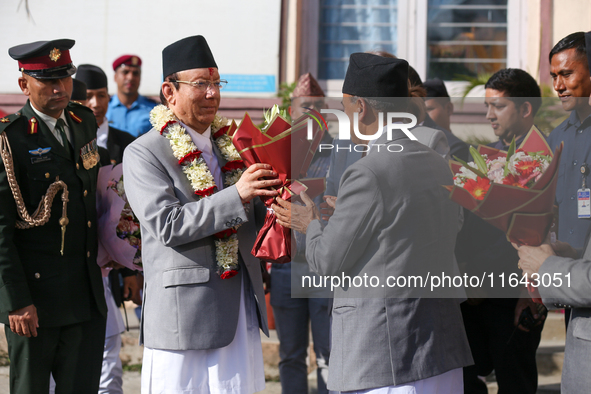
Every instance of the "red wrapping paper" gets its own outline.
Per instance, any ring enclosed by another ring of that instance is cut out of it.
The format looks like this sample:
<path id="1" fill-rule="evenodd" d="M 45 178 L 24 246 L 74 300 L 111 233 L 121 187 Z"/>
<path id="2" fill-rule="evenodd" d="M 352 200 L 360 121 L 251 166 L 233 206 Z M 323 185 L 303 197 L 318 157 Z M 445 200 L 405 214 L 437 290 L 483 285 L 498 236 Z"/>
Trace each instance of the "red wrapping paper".
<path id="1" fill-rule="evenodd" d="M 551 225 L 553 220 L 552 208 L 554 203 L 559 164 L 562 151 L 562 144 L 556 150 L 549 166 L 539 179 L 530 189 L 526 189 L 502 184 L 492 183 L 483 200 L 477 200 L 465 189 L 455 185 L 445 186 L 450 192 L 450 199 L 464 207 L 494 226 L 505 232 L 509 241 L 524 245 L 538 246 L 544 241 Z M 534 127 L 528 134 L 519 148 L 527 152 L 542 152 L 546 155 L 552 155 L 550 148 L 546 142 L 544 136 Z M 489 158 L 506 157 L 507 152 L 484 146 L 479 146 L 478 151 L 482 154 L 487 154 Z M 450 161 L 450 167 L 453 173 L 458 173 L 462 165 L 454 161 Z"/>
<path id="2" fill-rule="evenodd" d="M 538 246 L 543 243 L 553 222 L 553 209 L 558 175 L 558 171 L 563 145 L 561 144 L 554 153 L 551 163 L 537 182 L 529 190 L 513 186 L 492 183 L 483 200 L 477 200 L 464 188 L 456 186 L 445 186 L 450 192 L 450 199 L 464 207 L 494 226 L 505 232 L 508 240 L 520 245 Z M 545 155 L 553 155 L 544 137 L 536 128 L 532 127 L 519 148 L 527 152 L 541 152 Z M 506 157 L 507 152 L 481 145 L 477 148 L 480 154 L 487 154 L 489 159 L 494 159 L 498 157 Z M 528 288 L 535 302 L 541 303 L 537 289 L 530 286 Z M 450 168 L 455 175 L 463 165 L 455 161 L 450 161 Z"/>
<path id="3" fill-rule="evenodd" d="M 325 178 L 299 179 L 304 177 L 326 129 L 319 122 L 312 121 L 312 139 L 308 141 L 308 120 L 312 118 L 306 114 L 294 121 L 294 127 L 286 120 L 279 116 L 275 117 L 264 131 L 258 128 L 247 113 L 238 127 L 235 122 L 215 133 L 226 133 L 231 137 L 233 143 L 247 167 L 257 163 L 265 163 L 270 165 L 283 183 L 275 188 L 282 199 L 293 202 L 299 200 L 299 194 L 304 190 L 311 199 L 323 192 L 325 188 Z M 267 208 L 267 212 L 263 226 L 259 232 L 251 253 L 256 257 L 264 261 L 275 263 L 287 263 L 291 261 L 292 240 L 291 231 L 277 223 L 276 218 L 271 208 L 272 204 L 276 202 L 275 198 L 260 197 Z M 314 110 L 310 113 L 317 118 L 321 118 L 320 114 Z"/>

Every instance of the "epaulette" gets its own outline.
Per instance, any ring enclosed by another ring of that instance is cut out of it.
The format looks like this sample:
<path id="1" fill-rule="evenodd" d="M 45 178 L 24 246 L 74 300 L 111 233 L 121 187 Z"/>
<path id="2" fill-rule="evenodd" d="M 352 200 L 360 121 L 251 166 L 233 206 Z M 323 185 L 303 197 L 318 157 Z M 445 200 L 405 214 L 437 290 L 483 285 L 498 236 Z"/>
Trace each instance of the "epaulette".
<path id="1" fill-rule="evenodd" d="M 75 123 L 82 123 L 83 119 L 81 118 L 86 115 L 90 115 L 94 118 L 93 112 L 90 108 L 83 105 L 79 103 L 74 101 L 70 101 L 66 109 L 65 110 Z M 87 114 L 82 113 L 87 111 Z"/>
<path id="2" fill-rule="evenodd" d="M 8 115 L 5 117 L 0 118 L 0 133 L 6 129 L 9 126 L 14 123 L 14 121 L 21 117 L 21 115 L 20 111 L 13 114 Z"/>
<path id="3" fill-rule="evenodd" d="M 67 108 L 68 110 L 68 111 L 72 109 L 77 110 L 82 110 L 87 111 L 92 114 L 92 110 L 88 107 L 76 101 L 70 101 Z"/>

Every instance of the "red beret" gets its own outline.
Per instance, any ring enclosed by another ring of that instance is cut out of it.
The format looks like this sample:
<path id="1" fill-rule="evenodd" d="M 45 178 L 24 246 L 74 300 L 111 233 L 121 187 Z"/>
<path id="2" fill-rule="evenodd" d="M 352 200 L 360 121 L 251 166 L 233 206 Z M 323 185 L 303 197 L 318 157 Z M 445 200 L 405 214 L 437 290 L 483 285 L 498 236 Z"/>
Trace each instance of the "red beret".
<path id="1" fill-rule="evenodd" d="M 140 57 L 136 55 L 122 55 L 113 62 L 113 68 L 114 72 L 120 65 L 124 64 L 128 66 L 133 66 L 137 67 L 141 66 L 142 62 Z"/>

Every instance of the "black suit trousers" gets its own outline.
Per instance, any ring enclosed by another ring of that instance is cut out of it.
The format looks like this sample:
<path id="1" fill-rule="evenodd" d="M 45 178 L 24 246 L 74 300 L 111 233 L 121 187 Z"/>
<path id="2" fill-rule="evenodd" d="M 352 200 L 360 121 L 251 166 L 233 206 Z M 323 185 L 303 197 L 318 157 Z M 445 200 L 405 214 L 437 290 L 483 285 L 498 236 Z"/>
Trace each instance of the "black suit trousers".
<path id="1" fill-rule="evenodd" d="M 535 355 L 540 342 L 543 324 L 528 332 L 521 331 L 514 326 L 514 315 L 517 299 L 486 299 L 480 304 L 475 306 L 462 303 L 461 308 L 466 332 L 475 364 L 464 368 L 464 393 L 469 394 L 484 394 L 488 393 L 486 386 L 477 376 L 488 376 L 494 369 L 498 387 L 498 394 L 535 394 L 537 390 L 538 376 Z"/>
<path id="2" fill-rule="evenodd" d="M 37 328 L 38 336 L 29 338 L 15 334 L 11 331 L 9 326 L 5 326 L 10 362 L 10 392 L 22 394 L 47 394 L 49 390 L 50 372 L 56 383 L 56 394 L 87 393 L 97 394 L 101 373 L 106 325 L 106 320 L 93 305 L 92 309 L 91 320 L 79 323 L 58 327 L 41 327 Z"/>

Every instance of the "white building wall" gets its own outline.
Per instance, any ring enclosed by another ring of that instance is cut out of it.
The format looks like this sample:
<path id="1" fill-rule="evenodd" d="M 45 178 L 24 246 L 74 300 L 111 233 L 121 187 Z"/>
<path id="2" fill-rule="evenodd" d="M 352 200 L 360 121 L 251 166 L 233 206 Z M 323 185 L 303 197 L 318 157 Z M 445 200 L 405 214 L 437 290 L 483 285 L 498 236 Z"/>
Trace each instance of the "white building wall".
<path id="1" fill-rule="evenodd" d="M 274 96 L 278 83 L 280 23 L 280 0 L 243 1 L 239 0 L 57 0 L 28 0 L 32 19 L 28 18 L 23 5 L 17 10 L 22 0 L 1 0 L 0 13 L 3 17 L 0 38 L 0 93 L 21 93 L 16 81 L 19 75 L 17 63 L 8 56 L 8 48 L 20 44 L 36 41 L 63 38 L 75 39 L 76 43 L 71 52 L 74 64 L 88 63 L 97 65 L 104 69 L 110 81 L 109 91 L 112 95 L 116 91 L 111 63 L 120 55 L 130 53 L 139 55 L 143 62 L 140 93 L 146 95 L 157 95 L 162 81 L 162 63 L 161 52 L 164 47 L 184 37 L 201 34 L 207 39 L 216 59 L 222 78 L 228 75 L 229 84 L 224 96 Z"/>

